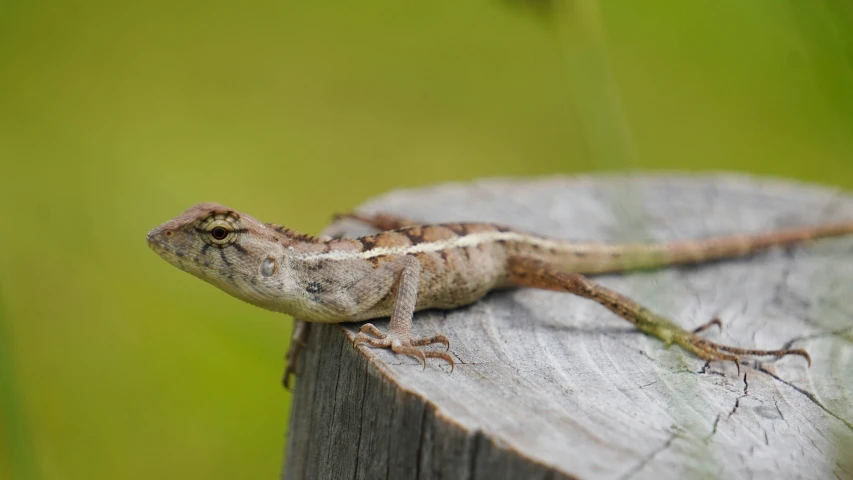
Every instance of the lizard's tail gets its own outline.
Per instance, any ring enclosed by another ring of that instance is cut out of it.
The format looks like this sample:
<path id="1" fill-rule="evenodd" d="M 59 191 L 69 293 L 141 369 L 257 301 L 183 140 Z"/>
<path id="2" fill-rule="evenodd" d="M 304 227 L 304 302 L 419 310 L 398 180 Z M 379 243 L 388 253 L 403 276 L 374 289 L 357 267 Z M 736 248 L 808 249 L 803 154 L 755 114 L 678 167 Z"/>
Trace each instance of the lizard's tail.
<path id="1" fill-rule="evenodd" d="M 568 267 L 575 273 L 589 274 L 655 268 L 679 264 L 693 264 L 728 258 L 747 256 L 772 247 L 796 244 L 821 238 L 853 234 L 853 222 L 848 222 L 809 227 L 786 229 L 760 234 L 723 236 L 697 240 L 674 241 L 665 243 L 598 245 L 579 243 L 566 243 L 561 247 L 549 249 L 547 256 L 550 260 Z"/>

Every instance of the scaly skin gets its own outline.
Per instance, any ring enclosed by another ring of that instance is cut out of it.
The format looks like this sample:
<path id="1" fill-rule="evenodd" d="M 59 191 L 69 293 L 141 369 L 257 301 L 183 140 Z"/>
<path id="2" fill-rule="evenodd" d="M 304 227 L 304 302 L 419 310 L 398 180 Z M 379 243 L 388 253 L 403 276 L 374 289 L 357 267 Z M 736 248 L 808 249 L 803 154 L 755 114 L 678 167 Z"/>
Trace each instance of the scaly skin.
<path id="1" fill-rule="evenodd" d="M 411 334 L 413 312 L 429 308 L 450 309 L 476 302 L 492 289 L 522 286 L 567 292 L 594 300 L 647 333 L 707 360 L 730 360 L 739 365 L 739 355 L 770 356 L 801 355 L 811 362 L 808 353 L 801 349 L 759 350 L 730 347 L 705 340 L 693 333 L 582 275 L 653 268 L 744 256 L 772 247 L 853 233 L 853 222 L 776 231 L 766 234 L 719 237 L 702 240 L 649 244 L 580 243 L 546 238 L 499 225 L 476 223 L 453 223 L 422 226 L 390 215 L 352 216 L 385 231 L 356 239 L 329 239 L 314 237 L 270 224 L 212 202 L 194 206 L 148 233 L 148 245 L 166 261 L 253 305 L 290 315 L 308 322 L 335 323 L 392 317 L 387 334 L 370 324 L 363 325 L 355 341 L 419 358 L 426 364 L 426 357 L 440 358 L 453 365 L 453 358 L 447 353 L 418 348 L 435 342 L 450 346 L 447 337 L 414 338 Z"/>

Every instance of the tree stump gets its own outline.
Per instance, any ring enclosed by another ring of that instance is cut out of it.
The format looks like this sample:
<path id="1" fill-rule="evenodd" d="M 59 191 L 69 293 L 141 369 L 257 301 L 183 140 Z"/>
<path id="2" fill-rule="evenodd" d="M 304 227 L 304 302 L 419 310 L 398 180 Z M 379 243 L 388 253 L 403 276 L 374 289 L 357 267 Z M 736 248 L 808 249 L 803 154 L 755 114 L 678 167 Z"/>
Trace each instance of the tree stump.
<path id="1" fill-rule="evenodd" d="M 420 337 L 443 333 L 450 339 L 455 371 L 432 358 L 425 369 L 416 360 L 365 346 L 354 349 L 351 343 L 360 324 L 313 325 L 299 364 L 283 475 L 285 479 L 320 478 L 394 479 L 717 478 L 853 478 L 853 238 L 838 238 L 711 264 L 596 277 L 600 282 L 675 320 L 688 330 L 719 316 L 724 330 L 706 332 L 709 338 L 729 345 L 769 349 L 790 345 L 808 350 L 814 360 L 810 369 L 800 356 L 760 362 L 746 359 L 739 376 L 732 362 L 705 362 L 675 347 L 668 348 L 593 302 L 566 294 L 528 289 L 494 292 L 476 304 L 455 310 L 416 313 L 413 332 Z M 586 241 L 660 241 L 749 232 L 853 219 L 853 196 L 823 187 L 729 175 L 683 176 L 599 176 L 526 180 L 491 180 L 393 192 L 363 205 L 361 212 L 387 212 L 430 223 L 445 221 L 482 221 L 502 223 L 549 236 Z M 366 234 L 369 228 L 347 220 L 331 226 L 327 233 Z M 387 329 L 387 318 L 373 323 Z"/>

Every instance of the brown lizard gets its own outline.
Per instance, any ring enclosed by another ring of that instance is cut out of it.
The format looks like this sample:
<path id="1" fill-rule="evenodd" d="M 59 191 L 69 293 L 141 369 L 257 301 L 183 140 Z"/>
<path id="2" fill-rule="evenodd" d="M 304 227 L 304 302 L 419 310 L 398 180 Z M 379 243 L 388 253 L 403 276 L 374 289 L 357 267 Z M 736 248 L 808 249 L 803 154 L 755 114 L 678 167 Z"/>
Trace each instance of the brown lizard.
<path id="1" fill-rule="evenodd" d="M 322 239 L 262 221 L 212 202 L 193 206 L 182 214 L 148 232 L 148 245 L 168 262 L 253 305 L 294 316 L 308 322 L 332 323 L 360 321 L 391 316 L 387 333 L 367 322 L 360 329 L 353 346 L 363 343 L 414 357 L 426 364 L 426 358 L 440 358 L 454 366 L 450 353 L 420 348 L 438 342 L 449 349 L 449 341 L 443 334 L 421 339 L 412 335 L 413 312 L 424 309 L 450 309 L 473 303 L 495 288 L 532 287 L 575 294 L 593 300 L 635 325 L 638 329 L 663 341 L 667 346 L 674 343 L 705 360 L 731 360 L 740 368 L 739 355 L 772 356 L 800 355 L 812 363 L 807 351 L 800 349 L 759 350 L 725 346 L 699 337 L 697 333 L 720 321 L 715 319 L 690 332 L 624 296 L 587 278 L 583 275 L 696 263 L 748 255 L 771 247 L 853 233 L 853 222 L 790 229 L 755 235 L 738 235 L 666 243 L 630 244 L 581 243 L 547 238 L 498 225 L 481 223 L 454 223 L 419 225 L 391 215 L 352 216 L 384 231 L 359 238 Z M 292 361 L 285 376 L 285 386 L 293 370 Z"/>

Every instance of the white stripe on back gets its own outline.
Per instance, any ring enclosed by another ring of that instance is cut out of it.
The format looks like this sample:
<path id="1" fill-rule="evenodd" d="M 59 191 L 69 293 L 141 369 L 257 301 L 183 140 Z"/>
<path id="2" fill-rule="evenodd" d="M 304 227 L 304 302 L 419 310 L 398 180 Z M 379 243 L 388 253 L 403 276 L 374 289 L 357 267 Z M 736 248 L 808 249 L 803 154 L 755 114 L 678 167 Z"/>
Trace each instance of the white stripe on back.
<path id="1" fill-rule="evenodd" d="M 599 254 L 622 251 L 622 247 L 587 243 L 575 243 L 551 240 L 515 232 L 506 232 L 490 231 L 488 232 L 477 232 L 458 237 L 432 242 L 427 242 L 406 246 L 384 247 L 375 247 L 365 251 L 335 251 L 324 253 L 315 253 L 299 256 L 303 259 L 311 260 L 329 259 L 333 260 L 356 259 L 367 259 L 387 255 L 402 255 L 441 251 L 445 249 L 470 247 L 474 247 L 487 243 L 491 243 L 499 241 L 512 241 L 534 245 L 547 249 L 554 249 L 566 252 L 583 254 L 591 252 Z M 607 252 L 601 251 L 605 248 L 609 248 Z"/>

